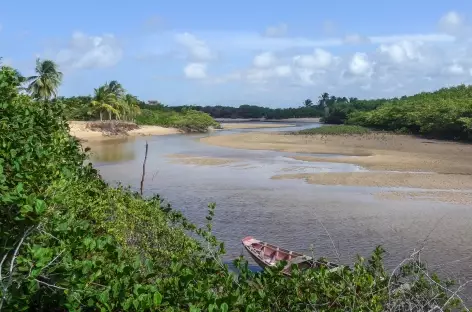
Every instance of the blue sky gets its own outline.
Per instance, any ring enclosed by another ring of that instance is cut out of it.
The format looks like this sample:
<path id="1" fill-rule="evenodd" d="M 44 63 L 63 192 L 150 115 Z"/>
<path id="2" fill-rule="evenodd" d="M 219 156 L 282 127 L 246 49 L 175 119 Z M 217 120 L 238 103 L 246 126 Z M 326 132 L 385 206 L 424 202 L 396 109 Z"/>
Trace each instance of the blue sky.
<path id="1" fill-rule="evenodd" d="M 0 56 L 4 56 L 4 62 L 17 68 L 26 75 L 32 74 L 36 56 L 52 59 L 58 63 L 65 76 L 60 93 L 67 96 L 91 94 L 94 88 L 107 81 L 118 80 L 132 93 L 144 100 L 158 100 L 167 104 L 236 105 L 248 103 L 276 107 L 297 105 L 307 98 L 316 98 L 322 91 L 340 96 L 373 97 L 388 97 L 410 94 L 456 84 L 472 82 L 472 27 L 468 14 L 472 14 L 472 1 L 463 0 L 437 1 L 345 1 L 245 1 L 228 2 L 216 1 L 94 1 L 86 0 L 75 2 L 26 0 L 20 5 L 12 1 L 4 3 L 0 12 Z"/>

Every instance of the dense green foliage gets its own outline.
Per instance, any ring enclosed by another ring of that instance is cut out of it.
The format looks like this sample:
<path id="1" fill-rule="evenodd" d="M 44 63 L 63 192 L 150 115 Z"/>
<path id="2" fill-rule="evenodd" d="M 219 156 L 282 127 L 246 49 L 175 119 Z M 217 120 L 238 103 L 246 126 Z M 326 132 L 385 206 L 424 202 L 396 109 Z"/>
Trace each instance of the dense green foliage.
<path id="1" fill-rule="evenodd" d="M 331 126 L 325 126 L 316 128 L 312 128 L 298 131 L 292 134 L 307 135 L 333 135 L 356 134 L 366 134 L 371 132 L 371 130 L 367 128 L 359 126 L 347 125 L 335 125 Z"/>
<path id="2" fill-rule="evenodd" d="M 307 107 L 305 106 L 297 108 L 271 108 L 252 105 L 242 105 L 238 107 L 220 106 L 182 106 L 170 107 L 174 110 L 179 111 L 185 109 L 191 109 L 201 111 L 207 113 L 214 118 L 230 118 L 259 119 L 263 118 L 272 119 L 276 119 L 317 117 L 321 117 L 323 113 L 323 109 L 318 107 Z"/>
<path id="3" fill-rule="evenodd" d="M 292 278 L 286 278 L 280 272 L 282 266 L 256 273 L 250 271 L 245 261 L 238 259 L 235 263 L 240 275 L 234 276 L 221 261 L 225 248 L 212 234 L 212 221 L 215 211 L 215 205 L 209 206 L 206 224 L 200 229 L 185 219 L 181 213 L 164 204 L 158 196 L 146 199 L 126 188 L 113 188 L 104 182 L 90 164 L 84 165 L 87 156 L 77 141 L 68 134 L 67 120 L 64 115 L 65 106 L 62 102 L 49 103 L 16 93 L 21 83 L 11 68 L 2 67 L 0 73 L 0 231 L 0 311 L 211 311 L 215 312 L 238 311 L 402 311 L 413 308 L 417 311 L 435 310 L 437 306 L 446 311 L 458 302 L 447 284 L 427 272 L 416 257 L 406 261 L 392 274 L 388 274 L 382 263 L 383 251 L 379 247 L 368 261 L 361 258 L 350 268 L 342 266 L 333 272 L 325 268 L 300 272 L 292 267 Z"/>
<path id="4" fill-rule="evenodd" d="M 344 103 L 335 102 L 328 105 L 330 113 L 324 121 L 328 123 L 344 123 L 369 127 L 377 129 L 424 135 L 437 138 L 468 140 L 472 139 L 472 86 L 461 85 L 456 87 L 441 89 L 435 92 L 424 92 L 413 96 L 390 99 L 367 100 Z"/>
<path id="5" fill-rule="evenodd" d="M 180 129 L 185 132 L 205 132 L 211 127 L 216 128 L 220 128 L 220 125 L 209 115 L 203 112 L 190 109 L 185 109 L 178 112 L 175 111 L 162 106 L 142 105 L 142 107 L 148 107 L 141 109 L 141 114 L 136 119 L 137 125 L 154 125 L 166 127 L 174 127 Z"/>

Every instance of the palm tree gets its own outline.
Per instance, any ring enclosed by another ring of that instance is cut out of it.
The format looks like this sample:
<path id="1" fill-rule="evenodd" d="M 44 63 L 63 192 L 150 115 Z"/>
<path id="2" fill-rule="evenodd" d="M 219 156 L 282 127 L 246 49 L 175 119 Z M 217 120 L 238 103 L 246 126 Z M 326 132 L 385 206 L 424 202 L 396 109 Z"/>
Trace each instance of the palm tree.
<path id="1" fill-rule="evenodd" d="M 304 106 L 307 107 L 312 107 L 313 105 L 313 101 L 310 99 L 306 99 L 304 102 Z"/>
<path id="2" fill-rule="evenodd" d="M 59 70 L 57 64 L 50 60 L 46 60 L 42 61 L 37 57 L 35 71 L 37 75 L 26 78 L 28 85 L 26 89 L 31 95 L 34 99 L 41 99 L 46 101 L 53 97 L 57 97 L 57 91 L 62 81 L 63 74 Z"/>
<path id="3" fill-rule="evenodd" d="M 113 113 L 114 114 L 119 117 L 119 111 L 115 108 L 117 100 L 115 94 L 109 92 L 107 85 L 104 85 L 94 89 L 94 96 L 91 102 L 91 106 L 94 111 L 99 111 L 100 116 L 100 120 L 103 121 L 103 112 L 108 112 L 110 121 Z"/>
<path id="4" fill-rule="evenodd" d="M 319 98 L 319 103 L 320 107 L 324 107 L 324 117 L 327 118 L 329 114 L 329 108 L 327 104 L 327 102 L 330 98 L 329 94 L 325 92 Z"/>
<path id="5" fill-rule="evenodd" d="M 126 94 L 124 97 L 124 101 L 127 105 L 127 111 L 129 114 L 130 120 L 134 119 L 134 117 L 140 113 L 139 101 L 138 101 L 137 97 L 130 94 Z"/>
<path id="6" fill-rule="evenodd" d="M 115 80 L 105 84 L 108 91 L 109 92 L 113 93 L 118 98 L 120 98 L 124 96 L 125 92 L 125 90 L 119 82 Z"/>
<path id="7" fill-rule="evenodd" d="M 116 114 L 116 118 L 119 120 L 122 114 L 126 118 L 127 110 L 126 103 L 125 103 L 123 98 L 126 91 L 125 90 L 119 82 L 115 80 L 114 80 L 109 83 L 107 82 L 105 86 L 107 92 L 114 95 L 116 100 L 117 101 L 114 101 L 112 105 L 115 109 L 117 111 L 121 113 L 121 114 Z"/>
<path id="8" fill-rule="evenodd" d="M 326 107 L 327 103 L 330 98 L 329 94 L 325 92 L 326 93 L 324 93 L 319 97 L 319 101 L 318 102 L 321 107 Z"/>

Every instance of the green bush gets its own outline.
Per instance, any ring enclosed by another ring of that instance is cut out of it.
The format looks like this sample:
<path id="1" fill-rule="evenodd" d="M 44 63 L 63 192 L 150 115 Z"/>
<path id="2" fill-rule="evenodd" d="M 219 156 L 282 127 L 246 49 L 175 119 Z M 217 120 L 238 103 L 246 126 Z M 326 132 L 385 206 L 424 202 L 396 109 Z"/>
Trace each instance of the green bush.
<path id="1" fill-rule="evenodd" d="M 157 110 L 142 109 L 140 114 L 136 120 L 139 125 L 155 125 L 165 127 L 174 127 L 186 132 L 206 132 L 210 127 L 219 128 L 220 126 L 211 116 L 203 112 L 192 110 L 182 110 L 181 112 L 177 112 L 169 110 Z"/>

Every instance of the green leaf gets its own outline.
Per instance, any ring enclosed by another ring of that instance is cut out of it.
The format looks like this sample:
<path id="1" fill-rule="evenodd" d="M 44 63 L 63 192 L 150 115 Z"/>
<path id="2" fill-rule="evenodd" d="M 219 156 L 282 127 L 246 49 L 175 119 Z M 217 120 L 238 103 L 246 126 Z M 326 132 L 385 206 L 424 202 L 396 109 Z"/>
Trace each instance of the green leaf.
<path id="1" fill-rule="evenodd" d="M 23 205 L 20 210 L 20 212 L 22 215 L 26 215 L 31 212 L 33 212 L 33 207 L 32 207 L 29 205 Z"/>
<path id="2" fill-rule="evenodd" d="M 16 189 L 17 193 L 20 193 L 18 194 L 22 193 L 22 192 L 24 188 L 23 182 L 22 184 L 21 182 L 17 185 Z"/>
<path id="3" fill-rule="evenodd" d="M 153 295 L 153 301 L 155 306 L 159 306 L 161 304 L 162 300 L 162 296 L 159 292 L 155 292 Z"/>
<path id="4" fill-rule="evenodd" d="M 228 304 L 226 303 L 222 303 L 220 307 L 221 312 L 227 312 L 229 308 L 228 309 Z"/>
<path id="5" fill-rule="evenodd" d="M 41 214 L 45 211 L 47 207 L 45 202 L 42 200 L 38 200 L 40 199 L 36 200 L 35 211 L 37 214 Z"/>

